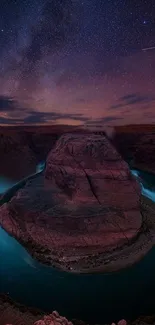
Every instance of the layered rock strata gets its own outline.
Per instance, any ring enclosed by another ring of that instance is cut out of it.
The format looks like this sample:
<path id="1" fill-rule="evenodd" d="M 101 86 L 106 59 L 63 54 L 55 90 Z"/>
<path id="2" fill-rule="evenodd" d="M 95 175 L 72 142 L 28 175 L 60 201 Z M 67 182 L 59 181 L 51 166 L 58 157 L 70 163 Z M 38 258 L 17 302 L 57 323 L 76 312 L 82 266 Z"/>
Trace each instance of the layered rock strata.
<path id="1" fill-rule="evenodd" d="M 76 272 L 104 272 L 117 270 L 137 262 L 154 245 L 154 210 L 148 211 L 143 205 L 140 187 L 131 174 L 128 166 L 111 143 L 105 136 L 80 134 L 67 134 L 60 137 L 55 146 L 48 155 L 44 173 L 26 182 L 24 186 L 16 191 L 9 202 L 3 204 L 0 208 L 0 224 L 6 231 L 20 241 L 35 258 L 42 262 L 67 271 Z"/>

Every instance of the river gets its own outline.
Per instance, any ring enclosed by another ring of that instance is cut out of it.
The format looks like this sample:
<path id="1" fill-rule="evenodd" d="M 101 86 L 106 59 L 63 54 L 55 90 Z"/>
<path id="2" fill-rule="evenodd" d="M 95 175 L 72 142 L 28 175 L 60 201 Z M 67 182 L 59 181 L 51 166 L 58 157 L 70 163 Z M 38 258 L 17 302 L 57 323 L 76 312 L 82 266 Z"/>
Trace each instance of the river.
<path id="1" fill-rule="evenodd" d="M 4 230 L 0 228 L 0 292 L 5 293 L 9 293 L 11 297 L 21 303 L 31 306 L 36 307 L 48 312 L 56 309 L 60 314 L 70 318 L 76 318 L 96 323 L 110 322 L 124 318 L 129 319 L 134 318 L 142 314 L 149 314 L 154 312 L 155 304 L 155 247 L 150 251 L 145 258 L 135 265 L 119 272 L 109 274 L 79 275 L 61 272 L 47 266 L 44 266 L 32 259 L 25 249 L 14 239 L 7 234 Z M 143 194 L 155 201 L 155 176 L 142 172 L 136 170 L 132 170 L 132 174 L 141 182 Z M 1 193 L 5 191 L 13 185 L 10 180 L 0 177 L 0 189 Z M 36 172 L 40 172 L 43 167 L 41 162 L 37 167 Z"/>

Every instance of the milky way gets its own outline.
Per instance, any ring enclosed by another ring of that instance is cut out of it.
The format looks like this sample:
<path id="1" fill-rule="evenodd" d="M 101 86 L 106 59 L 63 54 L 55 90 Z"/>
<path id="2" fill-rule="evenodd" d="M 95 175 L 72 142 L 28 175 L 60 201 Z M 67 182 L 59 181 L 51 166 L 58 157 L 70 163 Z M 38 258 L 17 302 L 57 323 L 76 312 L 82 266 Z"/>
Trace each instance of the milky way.
<path id="1" fill-rule="evenodd" d="M 27 124 L 38 123 L 61 123 L 77 125 L 84 124 L 91 127 L 106 124 L 155 123 L 155 49 L 148 51 L 143 51 L 143 49 L 155 46 L 155 0 L 150 1 L 110 0 L 33 0 L 2 0 L 0 15 L 0 63 L 1 67 L 0 78 L 0 124 L 12 124 L 23 123 Z"/>

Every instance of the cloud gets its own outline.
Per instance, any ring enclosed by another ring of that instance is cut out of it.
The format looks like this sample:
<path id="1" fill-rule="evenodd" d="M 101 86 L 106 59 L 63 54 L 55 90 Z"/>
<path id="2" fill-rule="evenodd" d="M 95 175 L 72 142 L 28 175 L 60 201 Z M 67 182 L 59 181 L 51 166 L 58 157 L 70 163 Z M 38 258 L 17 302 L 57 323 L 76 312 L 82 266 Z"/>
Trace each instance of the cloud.
<path id="1" fill-rule="evenodd" d="M 6 111 L 8 112 L 16 109 L 17 108 L 16 103 L 16 101 L 12 98 L 6 96 L 0 95 L 0 112 L 6 112 Z"/>
<path id="2" fill-rule="evenodd" d="M 102 128 L 104 127 L 106 123 L 120 120 L 123 120 L 123 117 L 118 117 L 113 115 L 113 116 L 102 117 L 94 120 L 88 120 L 85 124 L 87 125 L 85 126 L 91 127 Z"/>
<path id="3" fill-rule="evenodd" d="M 3 117 L 0 116 L 0 124 L 4 124 L 4 125 L 8 124 L 12 125 L 10 124 L 19 124 L 20 123 L 21 125 L 22 121 L 21 119 L 15 119 L 15 120 L 11 118 Z"/>
<path id="4" fill-rule="evenodd" d="M 85 125 L 99 127 L 104 125 L 104 123 L 111 122 L 117 120 L 122 119 L 121 117 L 113 116 L 109 116 L 96 119 L 92 120 L 80 113 L 62 113 L 53 111 L 51 112 L 40 112 L 31 108 L 28 108 L 24 107 L 17 101 L 13 98 L 1 95 L 0 98 L 0 112 L 1 114 L 0 119 L 0 123 L 3 124 L 15 124 L 22 123 L 26 124 L 49 123 L 56 122 L 60 120 L 66 120 L 81 122 L 82 124 L 85 123 Z M 5 112 L 7 114 L 4 116 Z"/>
<path id="5" fill-rule="evenodd" d="M 36 110 L 29 108 L 24 107 L 17 101 L 13 98 L 8 97 L 6 96 L 0 95 L 0 123 L 3 124 L 9 124 L 22 123 L 29 124 L 53 122 L 60 119 L 66 119 L 78 121 L 85 122 L 89 119 L 88 118 L 83 116 L 83 114 L 77 113 L 62 113 L 51 111 L 53 112 L 40 112 Z M 6 114 L 6 116 L 3 115 Z"/>
<path id="6" fill-rule="evenodd" d="M 145 105 L 145 108 L 149 107 L 149 104 L 153 102 L 155 101 L 155 97 L 147 95 L 141 95 L 137 93 L 131 93 L 119 98 L 118 103 L 115 104 L 110 107 L 112 109 L 123 108 L 130 105 L 141 104 L 148 104 L 147 106 Z"/>
<path id="7" fill-rule="evenodd" d="M 103 122 L 109 122 L 118 120 L 122 120 L 124 118 L 122 117 L 113 116 L 109 116 L 102 119 Z"/>
<path id="8" fill-rule="evenodd" d="M 155 97 L 151 97 L 147 95 L 142 96 L 142 95 L 135 93 L 131 94 L 130 94 L 122 97 L 121 100 L 125 102 L 128 105 L 133 105 L 139 103 L 147 103 L 151 102 L 155 100 Z"/>
<path id="9" fill-rule="evenodd" d="M 33 111 L 29 111 L 29 116 L 24 119 L 24 123 L 28 124 L 43 123 L 55 121 L 61 119 L 70 119 L 84 121 L 88 120 L 80 114 L 69 114 L 65 113 L 49 112 L 39 112 L 32 110 Z"/>

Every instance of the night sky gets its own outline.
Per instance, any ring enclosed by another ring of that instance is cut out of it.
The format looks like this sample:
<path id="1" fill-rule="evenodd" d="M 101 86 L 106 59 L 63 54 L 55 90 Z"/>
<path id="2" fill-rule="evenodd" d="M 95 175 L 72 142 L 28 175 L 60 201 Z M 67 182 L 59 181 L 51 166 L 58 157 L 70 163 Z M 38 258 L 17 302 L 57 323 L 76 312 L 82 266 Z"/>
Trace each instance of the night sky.
<path id="1" fill-rule="evenodd" d="M 1 0 L 0 15 L 0 124 L 16 124 L 51 123 L 80 125 L 84 124 L 88 126 L 118 125 L 134 123 L 155 123 L 155 0 L 48 0 Z"/>

